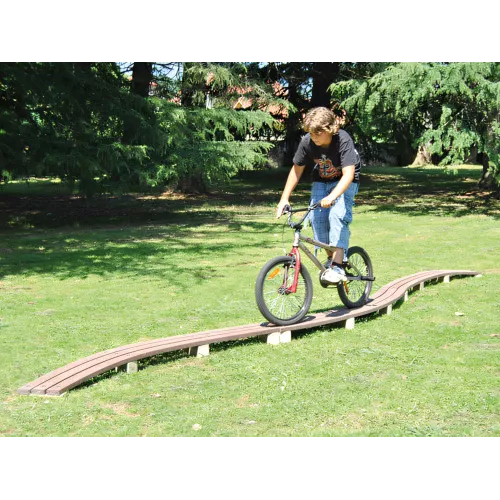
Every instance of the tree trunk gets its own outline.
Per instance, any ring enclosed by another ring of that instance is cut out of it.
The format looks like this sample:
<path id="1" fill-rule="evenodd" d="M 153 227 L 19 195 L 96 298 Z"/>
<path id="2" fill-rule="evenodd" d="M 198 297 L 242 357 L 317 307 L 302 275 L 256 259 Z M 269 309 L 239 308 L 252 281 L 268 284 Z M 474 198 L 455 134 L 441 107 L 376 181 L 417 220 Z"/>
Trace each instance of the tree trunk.
<path id="1" fill-rule="evenodd" d="M 420 145 L 415 158 L 412 164 L 412 166 L 421 166 L 428 165 L 432 163 L 431 158 L 431 154 L 427 148 L 426 145 Z"/>
<path id="2" fill-rule="evenodd" d="M 132 93 L 144 99 L 148 97 L 150 85 L 153 77 L 152 72 L 152 63 L 138 62 L 134 62 L 132 71 L 131 90 Z M 125 114 L 123 127 L 122 143 L 131 145 L 137 142 L 138 133 L 137 133 L 141 125 L 141 120 L 132 112 Z M 120 173 L 115 170 L 111 172 L 111 180 L 114 182 L 118 182 L 122 179 Z M 132 183 L 138 183 L 138 177 L 131 179 Z M 135 112 L 140 111 L 140 110 L 136 108 Z"/>
<path id="3" fill-rule="evenodd" d="M 396 152 L 397 162 L 399 166 L 407 166 L 412 164 L 416 156 L 417 152 L 411 145 L 411 134 L 405 129 L 404 125 L 396 125 L 394 131 L 394 135 L 396 142 Z"/>
<path id="4" fill-rule="evenodd" d="M 487 153 L 478 153 L 478 159 L 482 165 L 482 174 L 480 179 L 477 185 L 482 188 L 494 188 L 496 184 L 493 170 L 489 164 L 489 157 Z"/>
<path id="5" fill-rule="evenodd" d="M 193 95 L 194 93 L 187 81 L 186 73 L 189 68 L 193 66 L 194 63 L 184 62 L 183 65 L 183 69 L 181 87 L 181 105 L 187 107 L 191 107 L 194 105 L 193 100 Z"/>
<path id="6" fill-rule="evenodd" d="M 476 165 L 476 164 L 480 163 L 478 149 L 477 145 L 473 145 L 470 149 L 469 154 L 465 159 L 463 163 Z"/>
<path id="7" fill-rule="evenodd" d="M 336 62 L 314 62 L 312 68 L 312 74 L 313 84 L 311 100 L 311 107 L 316 107 L 320 106 L 330 108 L 331 104 L 331 97 L 328 88 L 332 83 L 338 79 L 340 68 L 340 63 Z"/>
<path id="8" fill-rule="evenodd" d="M 149 87 L 152 80 L 152 63 L 134 62 L 132 71 L 131 92 L 143 98 L 147 98 L 149 95 Z M 129 113 L 124 120 L 124 128 L 122 140 L 123 144 L 133 144 L 140 122 L 133 113 Z"/>
<path id="9" fill-rule="evenodd" d="M 178 183 L 177 189 L 184 193 L 197 194 L 203 194 L 208 193 L 208 189 L 203 179 L 201 172 L 192 172 L 190 176 L 181 178 Z"/>
<path id="10" fill-rule="evenodd" d="M 293 162 L 293 157 L 300 141 L 301 133 L 299 126 L 301 114 L 298 104 L 298 94 L 296 86 L 290 84 L 288 91 L 288 98 L 290 102 L 296 106 L 299 110 L 295 112 L 290 112 L 286 122 L 286 127 L 284 159 L 285 165 L 291 165 Z"/>
<path id="11" fill-rule="evenodd" d="M 134 62 L 132 73 L 132 77 L 131 88 L 132 92 L 142 97 L 147 98 L 149 94 L 150 85 L 153 77 L 152 72 L 152 63 L 142 62 Z"/>

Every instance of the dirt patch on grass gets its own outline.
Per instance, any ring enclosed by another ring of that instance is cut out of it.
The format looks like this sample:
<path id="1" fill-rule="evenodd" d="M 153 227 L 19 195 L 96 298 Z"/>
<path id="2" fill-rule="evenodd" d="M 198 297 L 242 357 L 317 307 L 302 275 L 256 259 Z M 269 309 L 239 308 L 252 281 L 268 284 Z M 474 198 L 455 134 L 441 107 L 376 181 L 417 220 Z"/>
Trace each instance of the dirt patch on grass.
<path id="1" fill-rule="evenodd" d="M 105 404 L 101 407 L 113 410 L 117 415 L 124 416 L 131 418 L 136 418 L 142 416 L 139 414 L 134 414 L 129 412 L 128 410 L 129 406 L 123 403 L 120 403 L 116 404 Z"/>
<path id="2" fill-rule="evenodd" d="M 328 418 L 319 425 L 322 428 L 347 428 L 353 431 L 359 431 L 363 430 L 365 426 L 363 422 L 363 416 L 355 412 L 352 412 L 345 415 L 340 418 Z"/>
<path id="3" fill-rule="evenodd" d="M 494 344 L 490 344 L 482 343 L 480 344 L 476 344 L 476 347 L 481 350 L 500 350 L 500 344 L 496 343 Z"/>
<path id="4" fill-rule="evenodd" d="M 15 429 L 1 430 L 0 428 L 0 436 L 9 436 L 15 434 Z"/>
<path id="5" fill-rule="evenodd" d="M 58 312 L 54 309 L 49 309 L 35 313 L 36 314 L 42 316 L 48 316 L 52 315 L 56 312 Z"/>
<path id="6" fill-rule="evenodd" d="M 484 271 L 484 274 L 500 274 L 500 269 L 496 268 L 492 269 L 488 269 Z"/>
<path id="7" fill-rule="evenodd" d="M 236 402 L 236 407 L 238 408 L 242 408 L 250 406 L 249 403 L 249 395 L 247 394 L 238 399 Z"/>

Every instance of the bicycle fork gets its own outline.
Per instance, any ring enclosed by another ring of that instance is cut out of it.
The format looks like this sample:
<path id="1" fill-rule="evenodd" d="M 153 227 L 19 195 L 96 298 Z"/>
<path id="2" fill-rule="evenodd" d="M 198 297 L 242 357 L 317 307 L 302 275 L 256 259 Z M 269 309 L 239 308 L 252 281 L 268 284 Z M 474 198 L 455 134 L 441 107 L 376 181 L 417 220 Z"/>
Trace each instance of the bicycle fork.
<path id="1" fill-rule="evenodd" d="M 286 286 L 288 279 L 288 272 L 285 272 L 284 285 L 281 287 L 284 294 L 296 293 L 300 271 L 301 262 L 301 258 L 299 248 L 300 235 L 300 231 L 295 231 L 294 241 L 291 252 L 287 255 L 295 259 L 295 272 L 292 284 L 287 288 Z"/>

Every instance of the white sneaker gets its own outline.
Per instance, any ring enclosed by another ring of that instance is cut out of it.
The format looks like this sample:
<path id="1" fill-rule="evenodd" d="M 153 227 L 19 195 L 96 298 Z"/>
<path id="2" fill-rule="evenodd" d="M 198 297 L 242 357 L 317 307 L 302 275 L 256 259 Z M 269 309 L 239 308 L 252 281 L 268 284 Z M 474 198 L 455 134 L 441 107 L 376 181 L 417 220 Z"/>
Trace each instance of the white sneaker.
<path id="1" fill-rule="evenodd" d="M 343 269 L 335 265 L 327 270 L 321 275 L 321 280 L 332 284 L 336 284 L 342 281 L 347 281 L 344 269 Z"/>

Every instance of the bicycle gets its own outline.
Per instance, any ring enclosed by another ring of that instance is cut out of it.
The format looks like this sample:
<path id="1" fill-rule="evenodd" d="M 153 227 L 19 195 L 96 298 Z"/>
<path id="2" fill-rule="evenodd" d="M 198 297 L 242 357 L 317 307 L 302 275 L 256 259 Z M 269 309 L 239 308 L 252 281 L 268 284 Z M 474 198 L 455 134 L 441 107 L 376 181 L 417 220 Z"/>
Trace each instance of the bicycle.
<path id="1" fill-rule="evenodd" d="M 304 222 L 311 211 L 320 207 L 320 202 L 305 208 L 293 209 L 289 206 L 285 207 L 283 214 L 288 213 L 287 225 L 294 230 L 294 239 L 291 251 L 286 255 L 276 257 L 268 261 L 260 271 L 256 280 L 255 291 L 256 301 L 261 314 L 270 322 L 277 325 L 286 326 L 299 322 L 306 316 L 312 303 L 313 291 L 312 280 L 308 270 L 302 263 L 300 250 L 304 251 L 307 256 L 320 271 L 319 277 L 321 286 L 325 288 L 329 286 L 336 286 L 340 299 L 347 308 L 355 308 L 360 307 L 367 303 L 374 279 L 371 258 L 363 248 L 356 246 L 350 247 L 347 251 L 347 259 L 344 259 L 346 280 L 333 285 L 320 279 L 326 268 L 304 243 L 306 243 L 328 250 L 333 250 L 330 246 L 301 234 Z M 292 214 L 305 211 L 307 213 L 297 222 L 292 221 Z"/>

